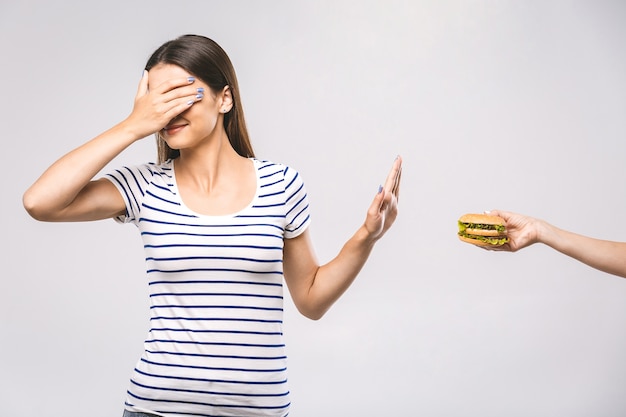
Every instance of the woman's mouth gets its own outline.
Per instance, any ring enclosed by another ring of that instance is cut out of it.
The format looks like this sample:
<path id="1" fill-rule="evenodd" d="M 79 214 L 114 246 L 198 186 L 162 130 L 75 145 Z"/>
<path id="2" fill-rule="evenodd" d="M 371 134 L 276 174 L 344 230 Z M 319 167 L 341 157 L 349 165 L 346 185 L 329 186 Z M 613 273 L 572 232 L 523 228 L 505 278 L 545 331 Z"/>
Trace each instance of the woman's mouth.
<path id="1" fill-rule="evenodd" d="M 173 124 L 167 126 L 163 129 L 164 131 L 167 135 L 171 135 L 175 134 L 179 132 L 187 126 L 186 124 Z"/>

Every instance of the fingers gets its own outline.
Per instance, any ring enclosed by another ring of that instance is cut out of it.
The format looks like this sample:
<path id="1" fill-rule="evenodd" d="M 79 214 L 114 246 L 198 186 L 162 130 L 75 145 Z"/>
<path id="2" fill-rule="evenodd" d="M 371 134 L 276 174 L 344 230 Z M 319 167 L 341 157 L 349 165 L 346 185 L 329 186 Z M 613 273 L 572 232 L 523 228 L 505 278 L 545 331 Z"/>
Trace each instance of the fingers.
<path id="1" fill-rule="evenodd" d="M 484 250 L 496 252 L 511 252 L 512 248 L 510 247 L 509 243 L 505 243 L 505 244 L 498 246 L 490 245 L 484 246 L 486 245 L 473 245 Z"/>
<path id="2" fill-rule="evenodd" d="M 399 196 L 399 192 L 401 176 L 402 168 L 402 158 L 398 155 L 395 160 L 389 173 L 386 179 L 384 189 L 389 193 L 395 195 L 397 199 Z"/>
<path id="3" fill-rule="evenodd" d="M 397 200 L 399 200 L 400 188 L 401 179 L 402 173 L 402 168 L 401 164 L 402 162 L 400 158 L 401 157 L 397 157 L 400 159 L 400 165 L 399 170 L 394 187 L 393 193 L 395 194 Z"/>
<path id="4" fill-rule="evenodd" d="M 167 108 L 163 112 L 163 118 L 166 123 L 171 121 L 191 107 L 195 103 L 202 99 L 191 96 L 185 96 L 171 101 L 167 104 Z"/>
<path id="5" fill-rule="evenodd" d="M 138 87 L 133 110 L 129 118 L 129 123 L 133 124 L 138 135 L 144 137 L 160 130 L 195 103 L 203 99 L 204 95 L 204 88 L 209 88 L 201 83 L 197 83 L 194 77 L 182 77 L 168 80 L 157 86 L 149 86 L 149 73 L 145 70 Z"/>
<path id="6" fill-rule="evenodd" d="M 161 94 L 162 100 L 169 109 L 163 112 L 165 116 L 172 119 L 186 110 L 192 105 L 204 97 L 205 89 L 202 87 L 192 85 L 196 80 L 192 77 L 185 79 L 168 80 L 158 87 L 156 93 Z"/>
<path id="7" fill-rule="evenodd" d="M 384 187 L 380 186 L 378 194 L 376 195 L 372 204 L 369 211 L 373 214 L 377 214 L 384 219 L 385 223 L 391 225 L 397 215 L 397 201 L 396 195 L 392 192 L 388 192 Z"/>
<path id="8" fill-rule="evenodd" d="M 187 77 L 181 77 L 173 79 L 169 79 L 165 81 L 160 85 L 156 86 L 151 90 L 157 94 L 165 94 L 170 93 L 182 87 L 189 86 L 195 83 L 196 79 L 192 76 Z"/>
<path id="9" fill-rule="evenodd" d="M 485 214 L 501 217 L 509 228 L 513 226 L 514 220 L 514 214 L 511 212 L 506 211 L 502 210 L 494 209 L 495 210 L 485 211 Z"/>
<path id="10" fill-rule="evenodd" d="M 161 96 L 164 103 L 184 97 L 188 97 L 188 100 L 193 98 L 198 94 L 204 95 L 204 88 L 200 86 L 194 86 L 195 81 L 195 77 L 182 77 L 168 80 L 157 86 L 150 87 L 148 83 L 149 82 L 148 71 L 144 70 L 138 88 L 136 98 L 139 98 L 150 93 L 156 97 Z"/>
<path id="11" fill-rule="evenodd" d="M 485 214 L 496 216 L 504 218 L 504 217 L 506 214 L 506 212 L 496 209 L 492 209 L 494 210 L 489 210 L 485 211 Z"/>
<path id="12" fill-rule="evenodd" d="M 395 217 L 395 213 L 399 196 L 400 183 L 402 170 L 402 158 L 398 155 L 395 160 L 389 173 L 385 181 L 384 187 L 380 187 L 378 198 L 380 198 L 380 204 L 378 208 L 379 212 L 385 211 L 389 211 L 386 216 L 390 216 L 391 222 Z"/>
<path id="13" fill-rule="evenodd" d="M 374 239 L 380 239 L 395 221 L 397 214 L 397 200 L 399 193 L 402 160 L 398 155 L 385 181 L 385 186 L 381 185 L 368 210 L 365 225 L 370 235 Z"/>

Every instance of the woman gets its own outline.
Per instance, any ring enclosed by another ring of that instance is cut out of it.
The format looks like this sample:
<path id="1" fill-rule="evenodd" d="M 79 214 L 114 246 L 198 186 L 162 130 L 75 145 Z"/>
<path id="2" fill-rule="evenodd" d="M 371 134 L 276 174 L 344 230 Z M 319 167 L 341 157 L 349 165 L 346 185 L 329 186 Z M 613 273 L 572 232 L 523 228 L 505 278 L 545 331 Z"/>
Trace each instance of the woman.
<path id="1" fill-rule="evenodd" d="M 307 230 L 310 222 L 308 200 L 303 181 L 293 168 L 255 158 L 248 138 L 236 76 L 228 56 L 215 42 L 203 36 L 187 35 L 163 44 L 150 58 L 141 79 L 132 112 L 125 120 L 59 159 L 26 191 L 22 202 L 33 218 L 44 221 L 88 221 L 115 217 L 118 222 L 132 222 L 139 228 L 144 242 L 150 297 L 150 329 L 144 352 L 133 373 L 125 405 L 125 416 L 153 415 L 286 416 L 290 405 L 282 330 L 283 277 L 299 312 L 312 319 L 319 319 L 351 284 L 367 259 L 376 241 L 384 235 L 396 218 L 402 159 L 396 158 L 385 183 L 374 198 L 364 222 L 330 263 L 319 265 Z M 95 181 L 93 177 L 128 146 L 155 132 L 158 144 L 158 163 L 120 168 Z"/>
<path id="2" fill-rule="evenodd" d="M 542 243 L 562 253 L 601 271 L 622 277 L 626 277 L 626 242 L 619 242 L 596 239 L 560 229 L 545 221 L 531 217 L 506 211 L 495 210 L 488 213 L 499 216 L 505 220 L 509 242 L 500 247 L 491 247 L 490 250 L 502 250 L 514 252 L 536 243 Z"/>

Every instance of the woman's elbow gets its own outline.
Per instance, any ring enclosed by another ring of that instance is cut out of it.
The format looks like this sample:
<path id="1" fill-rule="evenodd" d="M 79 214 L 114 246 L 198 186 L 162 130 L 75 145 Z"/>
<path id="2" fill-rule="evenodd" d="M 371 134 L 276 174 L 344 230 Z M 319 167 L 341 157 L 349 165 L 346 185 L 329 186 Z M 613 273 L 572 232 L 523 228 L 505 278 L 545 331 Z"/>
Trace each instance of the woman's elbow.
<path id="1" fill-rule="evenodd" d="M 307 313 L 301 312 L 302 315 L 309 319 L 313 321 L 317 321 L 321 319 L 324 315 L 324 313 L 316 313 L 310 314 L 312 313 Z"/>
<path id="2" fill-rule="evenodd" d="M 328 308 L 323 308 L 312 306 L 297 306 L 298 311 L 305 317 L 311 320 L 316 321 L 320 320 L 325 314 Z"/>
<path id="3" fill-rule="evenodd" d="M 28 214 L 34 219 L 40 221 L 50 221 L 52 220 L 50 212 L 41 201 L 35 194 L 28 189 L 24 194 L 22 198 L 22 202 L 25 209 Z"/>

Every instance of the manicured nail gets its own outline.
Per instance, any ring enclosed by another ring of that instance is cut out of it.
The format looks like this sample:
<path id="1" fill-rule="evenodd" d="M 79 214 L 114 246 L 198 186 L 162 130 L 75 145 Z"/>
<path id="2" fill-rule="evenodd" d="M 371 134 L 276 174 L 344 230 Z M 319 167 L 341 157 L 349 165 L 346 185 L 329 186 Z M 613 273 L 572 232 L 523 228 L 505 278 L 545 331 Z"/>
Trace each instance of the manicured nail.
<path id="1" fill-rule="evenodd" d="M 195 81 L 195 77 L 191 76 L 187 78 L 189 83 L 193 83 Z"/>
<path id="2" fill-rule="evenodd" d="M 187 103 L 187 105 L 192 105 L 194 102 L 194 100 L 189 100 Z"/>
<path id="3" fill-rule="evenodd" d="M 197 91 L 198 93 L 202 93 L 204 92 L 204 88 L 200 87 L 198 89 L 197 87 Z"/>
<path id="4" fill-rule="evenodd" d="M 382 185 L 379 185 L 378 190 L 379 195 L 381 193 L 383 189 Z"/>

